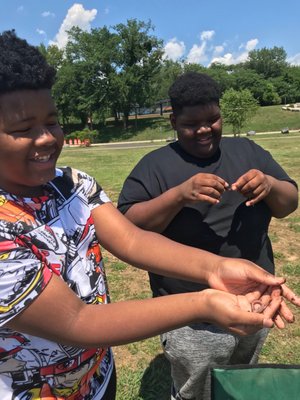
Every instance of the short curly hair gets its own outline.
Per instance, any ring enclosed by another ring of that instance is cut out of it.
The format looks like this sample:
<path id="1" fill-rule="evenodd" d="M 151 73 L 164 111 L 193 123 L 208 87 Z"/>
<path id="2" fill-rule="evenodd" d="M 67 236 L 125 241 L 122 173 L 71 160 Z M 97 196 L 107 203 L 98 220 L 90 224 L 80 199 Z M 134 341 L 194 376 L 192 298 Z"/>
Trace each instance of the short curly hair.
<path id="1" fill-rule="evenodd" d="M 175 114 L 179 114 L 185 106 L 201 105 L 209 103 L 219 103 L 221 92 L 218 83 L 207 74 L 194 72 L 187 72 L 178 77 L 171 86 L 169 90 L 169 95 L 173 112 Z"/>
<path id="2" fill-rule="evenodd" d="M 23 89 L 51 89 L 55 79 L 55 69 L 48 64 L 43 56 L 38 49 L 17 36 L 14 30 L 4 31 L 0 36 L 0 94 Z"/>

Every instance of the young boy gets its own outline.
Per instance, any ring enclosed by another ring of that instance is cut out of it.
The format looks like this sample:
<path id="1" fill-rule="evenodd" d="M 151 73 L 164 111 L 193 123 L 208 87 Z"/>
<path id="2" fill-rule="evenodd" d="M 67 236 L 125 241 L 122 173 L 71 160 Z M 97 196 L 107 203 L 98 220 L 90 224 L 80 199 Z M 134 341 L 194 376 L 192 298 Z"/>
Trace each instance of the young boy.
<path id="1" fill-rule="evenodd" d="M 181 76 L 172 85 L 169 92 L 172 106 L 171 123 L 178 136 L 178 141 L 147 154 L 134 169 L 125 182 L 119 200 L 119 209 L 133 222 L 140 227 L 161 233 L 172 240 L 223 256 L 244 258 L 256 263 L 269 272 L 274 274 L 274 263 L 271 243 L 267 233 L 271 217 L 285 217 L 297 208 L 298 196 L 297 185 L 274 160 L 270 154 L 252 141 L 242 138 L 222 138 L 222 122 L 219 104 L 220 91 L 216 82 L 209 75 L 190 72 Z M 247 364 L 256 362 L 267 332 L 262 330 L 246 338 L 240 338 L 211 324 L 198 323 L 161 335 L 165 353 L 171 364 L 173 383 L 173 398 L 181 399 L 209 400 L 210 396 L 209 368 L 215 364 Z M 164 295 L 203 290 L 207 285 L 175 279 L 159 274 L 150 273 L 150 284 L 155 297 Z M 284 324 L 279 315 L 275 321 L 280 328 Z M 182 268 L 189 268 L 187 263 Z"/>
<path id="2" fill-rule="evenodd" d="M 57 112 L 50 92 L 55 74 L 38 51 L 11 31 L 0 34 L 0 187 L 0 332 L 1 342 L 0 357 L 0 399 L 69 399 L 114 400 L 116 386 L 111 346 L 127 343 L 180 327 L 192 322 L 207 321 L 239 334 L 248 334 L 273 325 L 272 317 L 285 307 L 280 295 L 274 294 L 284 281 L 265 272 L 250 262 L 219 257 L 206 252 L 177 244 L 159 235 L 141 230 L 133 225 L 113 207 L 102 188 L 86 173 L 69 168 L 56 168 L 56 163 L 63 145 L 63 134 L 58 122 Z M 108 305 L 108 293 L 99 243 L 124 261 L 160 274 L 206 283 L 213 288 L 199 293 L 192 293 L 140 301 L 126 301 Z M 264 313 L 249 312 L 257 299 L 266 306 Z M 300 301 L 283 284 L 283 295 L 299 305 Z M 289 321 L 294 317 L 287 309 L 283 314 Z M 269 285 L 275 288 L 272 297 L 263 293 L 272 291 Z M 185 263 L 190 269 L 181 268 Z"/>

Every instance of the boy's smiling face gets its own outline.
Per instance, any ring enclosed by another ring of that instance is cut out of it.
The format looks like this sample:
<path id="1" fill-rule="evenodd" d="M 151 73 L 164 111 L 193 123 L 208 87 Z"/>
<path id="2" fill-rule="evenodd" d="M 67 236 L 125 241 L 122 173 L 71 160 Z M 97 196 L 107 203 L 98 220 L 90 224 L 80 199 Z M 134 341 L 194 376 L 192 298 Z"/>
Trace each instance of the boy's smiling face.
<path id="1" fill-rule="evenodd" d="M 185 106 L 178 115 L 172 114 L 170 118 L 173 129 L 177 131 L 178 141 L 182 148 L 189 154 L 198 158 L 208 158 L 214 155 L 218 149 L 222 134 L 222 120 L 219 105 L 216 103 L 210 103 L 202 105 Z"/>
<path id="2" fill-rule="evenodd" d="M 40 89 L 38 90 L 19 90 L 10 92 L 0 95 L 0 187 L 8 192 L 25 197 L 29 197 L 42 194 L 42 185 L 55 177 L 55 166 L 63 145 L 63 133 L 57 119 L 57 111 L 53 100 L 51 96 L 51 91 L 47 89 Z"/>

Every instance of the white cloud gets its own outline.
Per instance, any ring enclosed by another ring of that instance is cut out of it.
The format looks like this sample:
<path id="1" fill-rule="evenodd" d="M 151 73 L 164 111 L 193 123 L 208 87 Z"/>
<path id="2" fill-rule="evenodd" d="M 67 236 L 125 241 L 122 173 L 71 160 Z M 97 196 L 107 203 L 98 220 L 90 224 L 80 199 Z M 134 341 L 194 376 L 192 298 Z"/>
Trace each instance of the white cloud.
<path id="1" fill-rule="evenodd" d="M 207 61 L 207 56 L 205 52 L 206 50 L 206 42 L 204 42 L 199 46 L 195 44 L 194 44 L 188 54 L 186 61 L 188 63 L 202 63 L 206 61 Z"/>
<path id="2" fill-rule="evenodd" d="M 240 63 L 245 62 L 248 58 L 249 51 L 253 50 L 257 45 L 258 43 L 258 39 L 252 39 L 246 42 L 246 44 L 242 44 L 239 46 L 239 50 L 241 50 L 245 49 L 245 51 L 241 51 L 243 52 L 237 54 L 227 53 L 225 55 L 217 57 L 213 57 L 210 63 L 210 64 L 215 63 L 219 63 L 227 65 L 237 64 Z"/>
<path id="3" fill-rule="evenodd" d="M 217 45 L 219 46 L 215 46 L 214 49 L 214 53 L 215 55 L 220 54 L 224 52 L 224 46 L 222 45 Z"/>
<path id="4" fill-rule="evenodd" d="M 44 17 L 55 17 L 55 14 L 52 12 L 48 11 L 44 11 L 41 15 Z"/>
<path id="5" fill-rule="evenodd" d="M 186 61 L 188 63 L 203 63 L 207 61 L 208 57 L 206 53 L 207 49 L 206 49 L 208 41 L 212 40 L 213 36 L 215 35 L 215 31 L 211 30 L 209 31 L 202 31 L 200 35 L 200 38 L 202 43 L 200 45 L 194 44 L 188 54 Z"/>
<path id="6" fill-rule="evenodd" d="M 177 38 L 173 38 L 168 42 L 167 42 L 164 48 L 164 52 L 163 59 L 171 59 L 169 60 L 175 61 L 181 58 L 185 52 L 185 46 L 184 42 L 180 41 L 177 40 Z"/>
<path id="7" fill-rule="evenodd" d="M 287 59 L 287 62 L 291 64 L 291 65 L 300 66 L 300 53 L 298 53 L 292 56 Z"/>
<path id="8" fill-rule="evenodd" d="M 236 52 L 229 52 L 227 49 L 227 53 L 223 54 L 225 49 L 229 47 L 229 43 L 224 42 L 220 45 L 213 45 L 213 41 L 215 34 L 214 29 L 200 32 L 200 44 L 194 44 L 188 52 L 185 62 L 198 64 L 209 65 L 213 63 L 221 63 L 227 65 L 236 64 L 244 62 L 248 59 L 249 52 L 256 48 L 259 41 L 257 38 L 251 39 L 246 42 L 239 45 Z M 169 42 L 167 42 L 164 48 L 164 59 L 170 59 L 177 62 L 185 53 L 186 49 L 185 43 L 173 37 Z M 299 64 L 300 53 L 293 57 L 293 62 Z"/>
<path id="9" fill-rule="evenodd" d="M 233 55 L 231 53 L 227 53 L 223 56 L 218 57 L 214 57 L 211 61 L 210 64 L 215 63 L 219 63 L 227 65 L 235 64 Z"/>
<path id="10" fill-rule="evenodd" d="M 106 15 L 109 14 L 110 11 L 108 7 L 107 6 L 104 10 L 104 14 Z"/>
<path id="11" fill-rule="evenodd" d="M 56 34 L 55 39 L 50 43 L 56 45 L 60 48 L 62 48 L 66 45 L 68 40 L 68 36 L 67 31 L 71 29 L 74 25 L 82 29 L 82 30 L 89 31 L 91 27 L 91 23 L 97 15 L 97 9 L 85 10 L 82 4 L 75 3 L 72 7 L 70 7 L 64 20 L 60 28 L 58 33 Z"/>
<path id="12" fill-rule="evenodd" d="M 254 50 L 258 43 L 259 42 L 257 38 L 256 39 L 252 39 L 247 42 L 245 47 L 248 52 Z"/>
<path id="13" fill-rule="evenodd" d="M 203 41 L 207 41 L 212 39 L 215 33 L 216 32 L 212 30 L 210 31 L 203 31 L 200 36 L 201 40 Z"/>
<path id="14" fill-rule="evenodd" d="M 21 12 L 24 11 L 24 6 L 22 5 L 17 8 L 17 12 Z"/>
<path id="15" fill-rule="evenodd" d="M 38 28 L 37 27 L 36 32 L 41 35 L 46 35 L 46 32 L 44 30 Z"/>

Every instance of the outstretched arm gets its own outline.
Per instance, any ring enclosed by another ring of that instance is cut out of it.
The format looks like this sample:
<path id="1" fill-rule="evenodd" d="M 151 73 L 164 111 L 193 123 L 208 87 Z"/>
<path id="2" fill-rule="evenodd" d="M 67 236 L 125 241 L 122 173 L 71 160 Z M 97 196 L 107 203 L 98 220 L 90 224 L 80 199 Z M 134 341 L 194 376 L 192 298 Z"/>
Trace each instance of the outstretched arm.
<path id="1" fill-rule="evenodd" d="M 263 327 L 271 327 L 273 323 L 272 319 L 280 306 L 282 300 L 278 295 L 266 308 L 263 314 L 250 312 L 253 299 L 260 297 L 264 286 L 282 284 L 284 280 L 273 276 L 245 260 L 235 260 L 237 268 L 232 267 L 232 261 L 200 250 L 178 244 L 152 232 L 143 231 L 131 223 L 109 203 L 95 208 L 92 212 L 98 237 L 105 247 L 120 258 L 137 266 L 167 275 L 200 282 L 208 282 L 212 286 L 242 294 L 238 295 L 210 289 L 200 292 L 181 294 L 140 301 L 131 301 L 105 305 L 87 305 L 78 298 L 59 277 L 53 276 L 44 291 L 23 311 L 7 324 L 9 328 L 59 342 L 80 347 L 91 347 L 123 344 L 177 328 L 193 322 L 204 321 L 213 323 L 238 334 L 250 334 Z"/>
<path id="2" fill-rule="evenodd" d="M 159 298 L 135 301 L 128 301 L 102 305 L 87 305 L 80 300 L 59 277 L 54 274 L 46 288 L 26 309 L 7 324 L 8 328 L 71 346 L 87 348 L 115 346 L 139 340 L 195 322 L 204 321 L 216 324 L 231 332 L 243 335 L 253 333 L 262 328 L 273 326 L 272 318 L 276 312 L 280 301 L 276 300 L 261 314 L 249 312 L 249 305 L 247 299 L 242 296 L 237 296 L 209 289 L 201 292 L 164 296 Z"/>
<path id="3" fill-rule="evenodd" d="M 142 230 L 138 228 L 129 221 L 109 203 L 95 209 L 93 214 L 96 230 L 100 243 L 112 253 L 121 259 L 130 264 L 155 273 L 180 279 L 202 283 L 207 283 L 212 288 L 229 292 L 235 294 L 240 294 L 244 295 L 252 293 L 252 300 L 259 299 L 269 286 L 275 286 L 282 285 L 286 280 L 274 276 L 248 260 L 240 259 L 226 258 L 198 249 L 177 243 L 155 233 Z M 283 296 L 289 294 L 287 299 L 300 307 L 300 298 L 291 291 L 284 291 Z"/>

